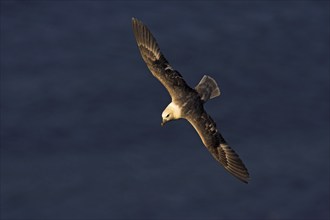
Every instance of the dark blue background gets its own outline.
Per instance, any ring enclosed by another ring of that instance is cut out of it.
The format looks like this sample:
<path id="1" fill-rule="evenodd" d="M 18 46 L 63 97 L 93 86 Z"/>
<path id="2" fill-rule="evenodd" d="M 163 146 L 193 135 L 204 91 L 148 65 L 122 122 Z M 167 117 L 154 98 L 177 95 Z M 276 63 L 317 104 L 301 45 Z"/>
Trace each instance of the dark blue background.
<path id="1" fill-rule="evenodd" d="M 329 219 L 329 1 L 276 1 L 247 3 L 241 2 L 180 2 L 54 1 L 50 2 L 32 1 L 1 1 L 1 219 Z M 206 109 L 215 120 L 223 135 L 246 163 L 252 178 L 250 184 L 245 185 L 228 174 L 212 157 L 204 147 L 194 129 L 184 120 L 169 123 L 164 127 L 160 127 L 161 113 L 170 100 L 166 91 L 150 73 L 141 58 L 131 28 L 131 17 L 136 17 L 147 24 L 157 39 L 163 52 L 173 66 L 179 70 L 191 86 L 196 85 L 205 73 L 216 79 L 223 94 L 206 104 Z"/>

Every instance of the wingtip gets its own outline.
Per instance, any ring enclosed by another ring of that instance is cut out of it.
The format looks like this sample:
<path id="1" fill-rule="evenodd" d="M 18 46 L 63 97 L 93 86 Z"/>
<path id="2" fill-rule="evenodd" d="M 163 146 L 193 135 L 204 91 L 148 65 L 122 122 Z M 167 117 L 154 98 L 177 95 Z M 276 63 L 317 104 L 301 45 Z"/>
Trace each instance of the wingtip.
<path id="1" fill-rule="evenodd" d="M 132 23 L 142 23 L 140 20 L 134 17 L 132 17 Z"/>
<path id="2" fill-rule="evenodd" d="M 246 167 L 243 162 L 239 157 L 237 153 L 230 147 L 226 144 L 222 143 L 218 149 L 219 154 L 216 158 L 224 167 L 228 172 L 241 181 L 247 184 L 248 183 L 250 179 L 250 175 L 247 168 Z"/>
<path id="3" fill-rule="evenodd" d="M 249 177 L 246 179 L 240 179 L 243 183 L 248 184 L 249 184 L 250 178 Z"/>
<path id="4" fill-rule="evenodd" d="M 235 177 L 241 181 L 246 184 L 248 184 L 250 180 L 250 176 L 248 171 L 244 165 L 244 164 L 241 165 L 243 166 L 242 169 L 244 170 L 238 171 L 230 167 L 225 168 L 230 172 L 228 173 L 230 173 Z"/>
<path id="5" fill-rule="evenodd" d="M 246 184 L 248 184 L 250 181 L 251 180 L 249 174 L 247 170 L 245 171 L 248 173 L 246 173 L 242 175 L 243 174 L 239 174 L 236 172 L 234 172 L 230 169 L 225 168 L 230 172 L 228 173 L 232 174 L 232 176 L 236 178 L 242 182 Z"/>
<path id="6" fill-rule="evenodd" d="M 132 20 L 132 24 L 136 23 L 136 18 L 134 17 L 132 17 L 131 22 Z"/>
<path id="7" fill-rule="evenodd" d="M 133 25 L 137 25 L 139 22 L 139 20 L 137 18 L 133 17 L 132 18 L 132 23 Z"/>
<path id="8" fill-rule="evenodd" d="M 230 171 L 229 171 L 233 176 L 234 177 L 241 181 L 242 182 L 246 184 L 248 184 L 250 180 L 250 179 L 249 175 L 245 177 L 239 176 L 235 174 Z"/>

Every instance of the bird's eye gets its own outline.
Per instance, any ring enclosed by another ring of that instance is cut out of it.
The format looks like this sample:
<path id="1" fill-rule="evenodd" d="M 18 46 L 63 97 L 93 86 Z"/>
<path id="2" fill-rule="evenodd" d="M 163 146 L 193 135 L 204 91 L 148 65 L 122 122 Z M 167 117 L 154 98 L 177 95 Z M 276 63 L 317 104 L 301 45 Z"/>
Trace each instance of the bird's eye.
<path id="1" fill-rule="evenodd" d="M 170 114 L 168 114 L 167 113 L 166 118 L 168 118 Z"/>

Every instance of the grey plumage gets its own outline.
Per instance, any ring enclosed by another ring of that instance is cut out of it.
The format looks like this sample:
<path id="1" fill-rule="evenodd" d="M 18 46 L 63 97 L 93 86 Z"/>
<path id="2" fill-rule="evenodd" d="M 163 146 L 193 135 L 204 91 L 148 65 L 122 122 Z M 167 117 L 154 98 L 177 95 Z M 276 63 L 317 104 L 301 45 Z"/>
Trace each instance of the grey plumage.
<path id="1" fill-rule="evenodd" d="M 151 72 L 165 87 L 168 91 L 172 99 L 172 101 L 168 107 L 163 112 L 165 119 L 171 114 L 167 114 L 167 110 L 174 115 L 170 120 L 181 118 L 188 120 L 198 133 L 203 143 L 212 155 L 219 163 L 223 165 L 226 170 L 239 179 L 244 182 L 247 183 L 249 179 L 249 173 L 239 156 L 229 146 L 218 130 L 214 121 L 206 112 L 203 105 L 208 100 L 220 95 L 220 91 L 215 80 L 208 76 L 204 76 L 198 85 L 194 89 L 188 86 L 179 72 L 174 70 L 161 52 L 156 40 L 146 26 L 140 21 L 134 18 L 133 17 L 132 22 L 133 31 L 142 57 Z M 175 110 L 175 106 L 179 106 L 179 111 Z"/>
<path id="2" fill-rule="evenodd" d="M 203 101 L 206 102 L 210 99 L 214 98 L 220 95 L 220 90 L 216 82 L 212 77 L 206 75 L 205 74 L 199 83 L 195 88 L 195 89 L 198 93 Z"/>

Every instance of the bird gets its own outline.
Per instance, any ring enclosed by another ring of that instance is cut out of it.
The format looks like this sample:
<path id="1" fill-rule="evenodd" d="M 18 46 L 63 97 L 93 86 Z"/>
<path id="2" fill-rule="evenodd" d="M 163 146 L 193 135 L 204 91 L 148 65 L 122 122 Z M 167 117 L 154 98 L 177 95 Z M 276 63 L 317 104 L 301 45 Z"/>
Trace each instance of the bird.
<path id="1" fill-rule="evenodd" d="M 194 127 L 205 146 L 217 162 L 218 161 L 230 174 L 247 184 L 250 178 L 248 170 L 236 152 L 230 147 L 217 128 L 215 121 L 211 117 L 204 109 L 204 105 L 207 101 L 216 97 L 221 94 L 220 90 L 215 80 L 208 75 L 204 75 L 199 83 L 193 89 L 188 85 L 180 73 L 171 66 L 161 51 L 155 38 L 152 34 L 147 26 L 141 21 L 133 17 L 132 20 L 132 27 L 138 48 L 143 59 L 152 74 L 166 89 L 171 97 L 171 101 L 167 106 L 162 113 L 162 120 L 161 125 L 164 126 L 167 122 L 179 119 L 185 119 Z"/>

